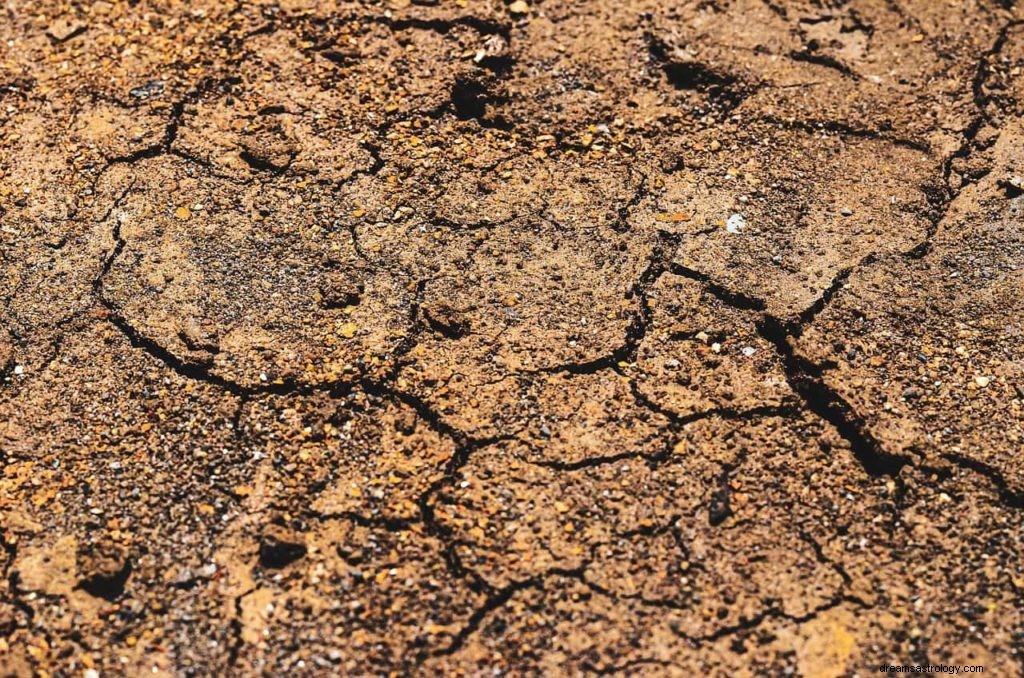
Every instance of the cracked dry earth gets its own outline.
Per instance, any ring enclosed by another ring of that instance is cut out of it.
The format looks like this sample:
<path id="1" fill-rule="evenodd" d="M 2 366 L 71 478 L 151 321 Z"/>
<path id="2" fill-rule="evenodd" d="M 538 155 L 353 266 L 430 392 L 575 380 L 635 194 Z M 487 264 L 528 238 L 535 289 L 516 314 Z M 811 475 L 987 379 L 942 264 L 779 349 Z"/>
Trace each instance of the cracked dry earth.
<path id="1" fill-rule="evenodd" d="M 184 675 L 870 675 L 882 663 L 982 664 L 996 676 L 1024 672 L 1024 324 L 1024 19 L 1012 0 L 751 0 L 272 2 L 3 2 L 0 6 L 0 559 L 0 671 L 13 676 Z"/>

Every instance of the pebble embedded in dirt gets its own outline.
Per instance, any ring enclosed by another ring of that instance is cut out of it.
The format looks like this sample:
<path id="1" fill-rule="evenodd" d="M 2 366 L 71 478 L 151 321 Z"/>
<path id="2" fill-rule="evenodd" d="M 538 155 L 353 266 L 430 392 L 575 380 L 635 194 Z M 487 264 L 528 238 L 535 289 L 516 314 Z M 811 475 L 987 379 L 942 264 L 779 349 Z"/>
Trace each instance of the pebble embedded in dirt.
<path id="1" fill-rule="evenodd" d="M 741 233 L 747 224 L 745 217 L 741 214 L 736 213 L 730 216 L 726 222 L 726 230 L 728 233 L 737 234 Z"/>
<path id="2" fill-rule="evenodd" d="M 523 0 L 513 0 L 515 1 L 508 5 L 508 10 L 514 15 L 524 15 L 530 13 L 530 5 Z"/>

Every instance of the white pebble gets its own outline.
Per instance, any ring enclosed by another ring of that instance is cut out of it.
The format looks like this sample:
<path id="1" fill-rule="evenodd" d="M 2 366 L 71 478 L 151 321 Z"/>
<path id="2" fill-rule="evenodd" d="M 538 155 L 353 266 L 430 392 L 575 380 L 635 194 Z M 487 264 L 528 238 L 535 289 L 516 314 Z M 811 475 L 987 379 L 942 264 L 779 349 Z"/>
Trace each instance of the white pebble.
<path id="1" fill-rule="evenodd" d="M 741 214 L 737 213 L 729 217 L 726 223 L 726 232 L 733 234 L 739 234 L 746 226 L 746 220 Z"/>

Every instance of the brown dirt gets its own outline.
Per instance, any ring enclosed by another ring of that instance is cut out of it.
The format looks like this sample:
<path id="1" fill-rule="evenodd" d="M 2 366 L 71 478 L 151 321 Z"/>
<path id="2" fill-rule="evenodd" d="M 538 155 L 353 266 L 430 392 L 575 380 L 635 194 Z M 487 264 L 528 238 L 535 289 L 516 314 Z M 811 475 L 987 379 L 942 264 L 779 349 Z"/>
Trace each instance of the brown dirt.
<path id="1" fill-rule="evenodd" d="M 758 0 L 271 2 L 4 2 L 0 6 L 0 553 L 0 670 L 5 675 L 661 675 L 871 675 L 881 662 L 982 664 L 995 676 L 1024 672 L 1024 219 L 1024 23 L 1012 0 Z"/>

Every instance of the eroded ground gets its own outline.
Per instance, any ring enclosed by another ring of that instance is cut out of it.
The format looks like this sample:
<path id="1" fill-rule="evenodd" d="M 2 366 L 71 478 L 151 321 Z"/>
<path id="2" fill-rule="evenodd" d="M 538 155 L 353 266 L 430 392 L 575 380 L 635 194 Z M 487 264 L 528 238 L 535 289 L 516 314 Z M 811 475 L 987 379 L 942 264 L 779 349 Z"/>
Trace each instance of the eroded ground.
<path id="1" fill-rule="evenodd" d="M 881 663 L 983 664 L 994 676 L 1024 672 L 1024 225 L 1024 24 L 1012 0 L 756 0 L 273 2 L 4 2 L 0 7 L 0 494 L 3 581 L 0 585 L 0 665 L 5 675 L 694 675 L 871 675 Z"/>

